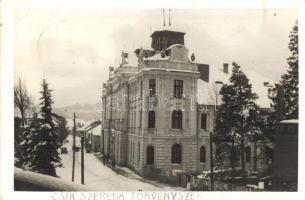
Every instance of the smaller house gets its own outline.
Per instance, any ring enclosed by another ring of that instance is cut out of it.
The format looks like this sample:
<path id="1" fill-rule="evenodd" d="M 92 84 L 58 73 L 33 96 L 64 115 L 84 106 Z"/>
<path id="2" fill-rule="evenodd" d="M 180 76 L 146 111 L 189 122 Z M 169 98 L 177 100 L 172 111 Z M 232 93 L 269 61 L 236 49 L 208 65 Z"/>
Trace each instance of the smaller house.
<path id="1" fill-rule="evenodd" d="M 101 127 L 101 122 L 100 120 L 96 120 L 91 123 L 84 128 L 85 142 L 86 151 L 89 152 L 99 152 L 100 148 L 100 141 L 102 126 Z"/>
<path id="2" fill-rule="evenodd" d="M 90 135 L 91 133 L 91 147 L 93 152 L 99 152 L 100 150 L 100 144 L 101 136 L 101 132 L 102 128 L 100 123 L 99 125 L 92 129 Z"/>
<path id="3" fill-rule="evenodd" d="M 291 119 L 289 120 L 283 120 L 277 125 L 276 132 L 274 154 L 274 159 L 272 165 L 272 189 L 275 191 L 297 191 L 298 187 L 298 127 L 298 119 Z"/>

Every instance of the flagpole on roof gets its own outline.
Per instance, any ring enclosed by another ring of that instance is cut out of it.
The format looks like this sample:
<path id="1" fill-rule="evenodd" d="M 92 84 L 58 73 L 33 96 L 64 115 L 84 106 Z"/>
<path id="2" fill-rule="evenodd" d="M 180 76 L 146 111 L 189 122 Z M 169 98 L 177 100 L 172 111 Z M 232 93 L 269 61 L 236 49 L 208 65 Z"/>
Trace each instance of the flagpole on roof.
<path id="1" fill-rule="evenodd" d="M 163 8 L 163 23 L 164 21 L 163 25 L 165 28 L 166 23 L 165 25 L 165 10 Z"/>
<path id="2" fill-rule="evenodd" d="M 171 9 L 169 9 L 169 26 L 171 26 L 171 14 L 170 13 Z"/>

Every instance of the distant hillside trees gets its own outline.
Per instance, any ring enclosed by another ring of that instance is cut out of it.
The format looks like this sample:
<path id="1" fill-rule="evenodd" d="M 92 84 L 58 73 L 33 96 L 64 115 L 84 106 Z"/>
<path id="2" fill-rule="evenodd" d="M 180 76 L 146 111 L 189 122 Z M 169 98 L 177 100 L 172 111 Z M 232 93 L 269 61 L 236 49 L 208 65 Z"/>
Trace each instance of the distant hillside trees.
<path id="1" fill-rule="evenodd" d="M 67 121 L 64 117 L 59 115 L 55 113 L 52 113 L 52 114 L 57 125 L 57 130 L 59 137 L 62 142 L 64 142 L 68 136 L 70 132 L 69 128 L 67 126 Z"/>

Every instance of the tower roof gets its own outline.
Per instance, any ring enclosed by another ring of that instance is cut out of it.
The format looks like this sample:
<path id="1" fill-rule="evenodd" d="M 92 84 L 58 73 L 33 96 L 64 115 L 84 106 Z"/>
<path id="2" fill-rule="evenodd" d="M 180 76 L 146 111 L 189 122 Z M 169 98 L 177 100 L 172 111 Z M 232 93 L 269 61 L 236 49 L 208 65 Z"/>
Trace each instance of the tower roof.
<path id="1" fill-rule="evenodd" d="M 152 37 L 159 35 L 182 35 L 182 36 L 186 34 L 183 32 L 171 30 L 164 29 L 166 30 L 163 30 L 155 31 L 151 34 L 151 38 Z"/>
<path id="2" fill-rule="evenodd" d="M 152 42 L 151 46 L 154 50 L 159 51 L 165 50 L 170 46 L 174 44 L 179 44 L 184 45 L 184 37 L 185 33 L 183 32 L 174 31 L 168 30 L 162 30 L 158 31 L 154 31 L 151 36 L 152 38 Z"/>

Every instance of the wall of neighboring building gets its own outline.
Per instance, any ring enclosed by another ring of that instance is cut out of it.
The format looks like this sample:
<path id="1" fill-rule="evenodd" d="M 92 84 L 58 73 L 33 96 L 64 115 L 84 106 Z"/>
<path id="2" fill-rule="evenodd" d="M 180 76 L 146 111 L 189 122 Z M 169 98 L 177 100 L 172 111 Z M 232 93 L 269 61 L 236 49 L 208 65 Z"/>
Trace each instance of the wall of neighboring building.
<path id="1" fill-rule="evenodd" d="M 126 133 L 118 131 L 116 131 L 115 134 L 115 145 L 116 151 L 115 149 L 116 154 L 115 161 L 116 159 L 116 164 L 118 164 L 120 166 L 127 166 L 128 147 L 128 135 Z"/>
<path id="2" fill-rule="evenodd" d="M 273 176 L 287 182 L 287 184 L 291 184 L 296 187 L 298 180 L 298 124 L 297 120 L 287 120 L 279 123 L 278 127 L 276 129 L 275 147 L 274 152 L 274 159 L 272 168 L 273 172 Z"/>
<path id="3" fill-rule="evenodd" d="M 108 129 L 104 129 L 102 130 L 101 145 L 101 150 L 102 154 L 106 155 L 105 156 L 109 154 L 108 149 L 109 149 L 108 146 L 108 136 L 109 132 L 108 134 Z"/>
<path id="4" fill-rule="evenodd" d="M 135 171 L 140 174 L 141 174 L 143 165 L 143 138 L 133 134 L 129 134 L 128 143 L 128 166 Z"/>
<path id="5" fill-rule="evenodd" d="M 100 141 L 101 139 L 99 135 L 92 135 L 92 150 L 93 152 L 97 152 L 100 151 Z"/>
<path id="6" fill-rule="evenodd" d="M 127 155 L 128 125 L 129 101 L 128 97 L 129 87 L 127 83 L 128 78 L 135 72 L 135 67 L 121 66 L 115 70 L 115 72 L 103 87 L 102 102 L 102 120 L 103 128 L 101 140 L 101 151 L 105 156 L 118 164 L 122 166 L 127 166 Z"/>

